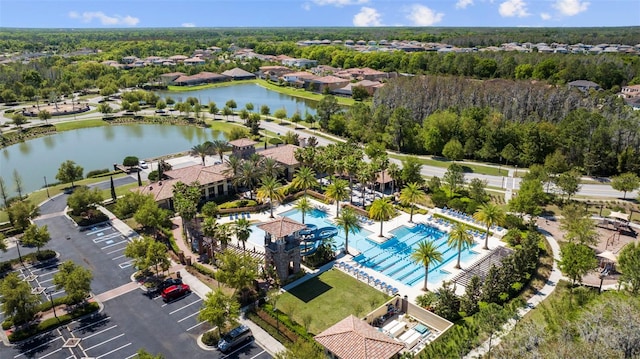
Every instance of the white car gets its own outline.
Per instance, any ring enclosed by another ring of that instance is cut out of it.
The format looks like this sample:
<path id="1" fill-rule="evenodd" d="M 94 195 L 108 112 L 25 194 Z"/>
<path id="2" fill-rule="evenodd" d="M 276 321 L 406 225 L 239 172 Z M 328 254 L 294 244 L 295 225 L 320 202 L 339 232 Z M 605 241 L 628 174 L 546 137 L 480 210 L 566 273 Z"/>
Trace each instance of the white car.
<path id="1" fill-rule="evenodd" d="M 148 168 L 148 164 L 144 160 L 140 160 L 139 163 L 139 167 L 143 169 L 147 169 Z"/>

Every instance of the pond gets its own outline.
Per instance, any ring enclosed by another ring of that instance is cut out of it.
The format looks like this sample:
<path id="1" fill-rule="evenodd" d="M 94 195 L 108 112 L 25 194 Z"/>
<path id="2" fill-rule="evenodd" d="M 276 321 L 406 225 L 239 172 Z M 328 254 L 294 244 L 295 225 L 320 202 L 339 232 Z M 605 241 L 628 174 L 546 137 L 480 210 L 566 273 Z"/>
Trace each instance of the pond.
<path id="1" fill-rule="evenodd" d="M 297 110 L 304 119 L 306 111 L 314 116 L 315 112 L 315 102 L 310 100 L 303 99 L 276 92 L 265 88 L 256 84 L 241 84 L 239 85 L 218 87 L 184 92 L 162 91 L 155 91 L 160 97 L 165 98 L 168 96 L 172 98 L 177 102 L 183 102 L 189 97 L 196 97 L 201 104 L 207 104 L 212 101 L 216 103 L 217 107 L 221 109 L 225 107 L 225 103 L 229 100 L 234 100 L 237 105 L 236 111 L 243 109 L 247 103 L 251 103 L 255 106 L 253 112 L 259 112 L 262 105 L 268 105 L 272 114 L 278 109 L 285 108 L 287 112 L 287 117 L 291 117 Z"/>
<path id="2" fill-rule="evenodd" d="M 57 182 L 55 178 L 60 164 L 67 160 L 71 160 L 84 168 L 84 176 L 90 171 L 105 168 L 112 169 L 113 163 L 121 163 L 126 156 L 135 156 L 141 159 L 157 157 L 190 150 L 194 145 L 217 139 L 225 139 L 225 134 L 219 131 L 191 126 L 155 125 L 132 125 L 122 125 L 95 127 L 63 132 L 13 145 L 0 150 L 0 174 L 11 196 L 15 195 L 13 172 L 17 171 L 23 182 L 23 193 L 28 193 L 43 187 L 45 175 L 49 184 Z"/>

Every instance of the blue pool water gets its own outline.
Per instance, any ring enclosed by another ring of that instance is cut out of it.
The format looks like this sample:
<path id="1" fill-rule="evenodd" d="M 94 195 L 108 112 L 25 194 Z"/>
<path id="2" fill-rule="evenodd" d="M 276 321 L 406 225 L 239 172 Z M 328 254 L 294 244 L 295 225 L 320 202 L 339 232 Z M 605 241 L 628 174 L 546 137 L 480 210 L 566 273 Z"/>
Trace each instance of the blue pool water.
<path id="1" fill-rule="evenodd" d="M 440 269 L 451 262 L 457 260 L 457 252 L 454 248 L 450 248 L 447 243 L 447 234 L 433 227 L 419 224 L 411 228 L 402 226 L 391 231 L 393 237 L 380 244 L 366 238 L 373 233 L 364 229 L 356 233 L 349 233 L 349 246 L 358 250 L 360 254 L 354 257 L 354 260 L 361 264 L 409 286 L 413 286 L 424 283 L 424 267 L 411 261 L 410 255 L 420 242 L 424 240 L 434 241 L 442 255 L 443 261 L 430 266 L 428 280 L 429 284 L 435 284 L 445 279 L 450 273 Z M 332 221 L 328 213 L 318 209 L 305 213 L 305 223 L 311 223 L 319 227 L 336 226 Z M 253 230 L 249 241 L 259 245 L 264 245 L 264 232 L 253 225 Z M 280 214 L 302 223 L 302 214 L 297 208 Z M 462 252 L 461 261 L 466 262 L 478 255 L 471 248 Z M 334 239 L 337 248 L 343 248 L 345 239 L 343 230 L 339 229 L 338 235 Z"/>

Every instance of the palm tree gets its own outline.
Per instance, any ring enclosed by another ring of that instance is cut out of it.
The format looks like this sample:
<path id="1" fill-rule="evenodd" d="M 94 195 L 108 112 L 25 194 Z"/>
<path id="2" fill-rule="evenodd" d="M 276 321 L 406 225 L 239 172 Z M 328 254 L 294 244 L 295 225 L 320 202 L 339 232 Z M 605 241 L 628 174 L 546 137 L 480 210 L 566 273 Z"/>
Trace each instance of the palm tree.
<path id="1" fill-rule="evenodd" d="M 236 237 L 238 241 L 242 242 L 243 250 L 247 251 L 245 245 L 252 232 L 251 225 L 249 220 L 245 218 L 241 218 L 237 220 L 236 219 L 234 227 Z"/>
<path id="2" fill-rule="evenodd" d="M 419 184 L 415 183 L 408 183 L 402 190 L 400 194 L 400 200 L 402 204 L 406 205 L 410 205 L 410 218 L 409 223 L 413 223 L 412 219 L 414 211 L 414 203 L 422 203 L 426 200 L 426 196 L 424 192 L 420 189 Z"/>
<path id="3" fill-rule="evenodd" d="M 292 183 L 291 183 L 294 188 L 299 189 L 303 189 L 306 197 L 307 189 L 315 187 L 317 184 L 315 171 L 309 167 L 305 166 L 301 166 L 297 171 L 294 176 Z"/>
<path id="4" fill-rule="evenodd" d="M 415 262 L 424 266 L 425 270 L 425 276 L 423 290 L 427 292 L 427 284 L 429 268 L 430 264 L 440 262 L 443 260 L 442 253 L 438 251 L 437 247 L 433 242 L 429 242 L 426 240 L 418 243 L 418 247 L 415 251 L 411 253 L 411 259 Z"/>
<path id="5" fill-rule="evenodd" d="M 218 230 L 218 226 L 219 226 L 215 217 L 206 217 L 202 225 L 201 229 L 204 236 L 210 239 L 209 251 L 209 256 L 212 260 L 214 256 L 214 252 L 213 250 L 216 245 L 216 235 Z"/>
<path id="6" fill-rule="evenodd" d="M 226 250 L 227 246 L 231 239 L 232 230 L 230 225 L 232 224 L 228 223 L 224 223 L 226 224 L 219 225 L 217 228 L 216 233 L 216 237 L 220 242 L 222 251 L 224 252 Z"/>
<path id="7" fill-rule="evenodd" d="M 206 142 L 204 143 L 195 145 L 191 148 L 190 153 L 191 156 L 200 157 L 202 161 L 202 165 L 204 166 L 205 164 L 205 160 L 206 156 L 210 154 L 210 148 L 209 144 Z"/>
<path id="8" fill-rule="evenodd" d="M 268 199 L 270 207 L 270 218 L 274 218 L 273 213 L 273 200 L 280 201 L 285 197 L 281 189 L 281 183 L 274 177 L 268 176 L 264 176 L 261 181 L 263 185 L 258 189 L 257 196 L 261 201 Z"/>
<path id="9" fill-rule="evenodd" d="M 227 142 L 223 140 L 215 140 L 210 142 L 209 141 L 210 147 L 210 153 L 212 154 L 216 154 L 220 157 L 220 161 L 223 161 L 223 153 L 229 150 L 229 146 Z"/>
<path id="10" fill-rule="evenodd" d="M 253 189 L 255 184 L 259 178 L 260 174 L 252 163 L 248 161 L 243 161 L 239 169 L 239 175 L 235 179 L 235 184 L 241 186 L 248 188 L 250 192 L 250 198 L 253 199 Z"/>
<path id="11" fill-rule="evenodd" d="M 282 174 L 284 170 L 282 166 L 281 166 L 279 162 L 272 158 L 264 158 L 261 163 L 262 171 L 263 175 L 272 177 L 277 178 Z"/>
<path id="12" fill-rule="evenodd" d="M 340 215 L 336 220 L 336 224 L 345 231 L 345 253 L 349 254 L 348 248 L 348 238 L 349 232 L 354 234 L 360 231 L 361 227 L 357 216 L 355 212 L 352 208 L 347 207 L 343 209 Z"/>
<path id="13" fill-rule="evenodd" d="M 491 203 L 485 203 L 480 206 L 473 216 L 474 219 L 483 223 L 486 225 L 486 230 L 485 243 L 483 249 L 487 250 L 489 249 L 488 245 L 489 233 L 491 227 L 496 224 L 500 225 L 504 222 L 505 218 L 505 213 L 503 209 L 495 204 Z"/>
<path id="14" fill-rule="evenodd" d="M 393 206 L 387 198 L 379 198 L 374 201 L 371 206 L 369 210 L 369 216 L 374 219 L 380 221 L 380 232 L 379 237 L 383 237 L 383 223 L 394 215 L 395 211 Z"/>
<path id="15" fill-rule="evenodd" d="M 398 179 L 399 179 L 401 174 L 401 170 L 398 164 L 393 162 L 389 164 L 387 171 L 390 176 L 392 180 L 392 194 L 395 193 L 395 188 L 397 184 Z"/>
<path id="16" fill-rule="evenodd" d="M 337 179 L 327 186 L 325 193 L 326 198 L 332 201 L 336 201 L 336 217 L 338 217 L 339 211 L 339 205 L 340 201 L 343 201 L 349 198 L 348 184 L 347 180 Z"/>
<path id="17" fill-rule="evenodd" d="M 302 224 L 305 224 L 305 214 L 313 209 L 313 208 L 308 198 L 306 196 L 299 199 L 294 207 L 302 213 Z"/>
<path id="18" fill-rule="evenodd" d="M 460 222 L 456 222 L 453 227 L 449 234 L 449 237 L 447 242 L 450 247 L 454 247 L 458 250 L 457 263 L 455 268 L 459 269 L 461 268 L 460 264 L 461 254 L 462 250 L 469 248 L 473 243 L 473 237 L 468 232 L 468 226 Z"/>

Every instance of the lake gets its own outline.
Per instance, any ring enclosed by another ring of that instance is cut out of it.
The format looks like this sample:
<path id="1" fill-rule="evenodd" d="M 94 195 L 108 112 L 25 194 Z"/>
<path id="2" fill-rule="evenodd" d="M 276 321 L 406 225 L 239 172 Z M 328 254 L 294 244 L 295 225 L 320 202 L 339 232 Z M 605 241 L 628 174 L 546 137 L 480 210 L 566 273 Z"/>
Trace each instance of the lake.
<path id="1" fill-rule="evenodd" d="M 255 106 L 253 112 L 259 112 L 262 105 L 268 105 L 272 114 L 278 109 L 285 108 L 287 112 L 287 117 L 291 117 L 297 110 L 304 119 L 305 112 L 315 115 L 315 102 L 313 101 L 294 97 L 276 92 L 255 84 L 250 83 L 237 85 L 211 88 L 206 89 L 182 92 L 162 91 L 155 91 L 160 97 L 165 98 L 168 96 L 172 98 L 177 102 L 183 102 L 189 97 L 196 97 L 201 104 L 207 104 L 212 101 L 216 103 L 217 106 L 220 110 L 225 107 L 226 102 L 233 99 L 237 105 L 236 111 L 243 109 L 247 103 L 251 103 Z"/>
<path id="2" fill-rule="evenodd" d="M 0 150 L 0 174 L 12 196 L 16 194 L 14 188 L 13 173 L 16 169 L 23 181 L 24 193 L 32 192 L 43 187 L 45 175 L 49 184 L 57 182 L 55 178 L 60 164 L 67 160 L 71 160 L 84 168 L 84 175 L 93 170 L 108 168 L 112 169 L 114 163 L 121 163 L 126 156 L 135 156 L 141 159 L 157 157 L 190 150 L 194 145 L 217 139 L 224 139 L 224 132 L 190 126 L 156 125 L 143 125 L 131 124 L 96 127 L 63 132 L 13 145 Z"/>

